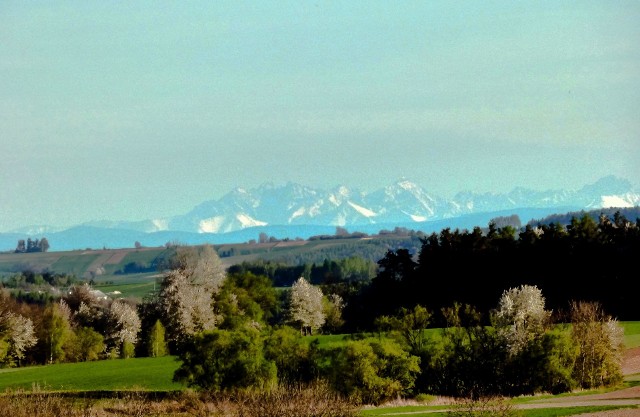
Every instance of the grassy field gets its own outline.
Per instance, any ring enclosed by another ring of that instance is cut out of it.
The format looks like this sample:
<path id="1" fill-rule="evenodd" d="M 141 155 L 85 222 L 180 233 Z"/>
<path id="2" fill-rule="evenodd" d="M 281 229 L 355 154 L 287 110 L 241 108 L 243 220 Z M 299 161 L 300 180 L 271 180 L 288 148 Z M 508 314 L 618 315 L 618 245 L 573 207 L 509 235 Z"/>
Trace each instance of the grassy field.
<path id="1" fill-rule="evenodd" d="M 621 324 L 625 330 L 625 347 L 629 349 L 631 348 L 640 347 L 640 321 L 629 321 L 627 322 L 621 322 Z"/>
<path id="2" fill-rule="evenodd" d="M 117 291 L 121 294 L 117 296 L 126 298 L 130 297 L 139 299 L 159 288 L 158 283 L 159 274 L 154 271 L 149 273 L 118 275 L 108 276 L 95 280 L 94 288 L 98 289 L 107 294 Z"/>
<path id="3" fill-rule="evenodd" d="M 61 364 L 19 368 L 0 369 L 0 392 L 9 389 L 31 389 L 34 384 L 43 389 L 58 391 L 118 391 L 132 389 L 140 389 L 148 391 L 171 391 L 180 390 L 185 387 L 180 384 L 172 382 L 172 377 L 179 364 L 175 357 L 169 356 L 157 358 L 137 358 Z"/>

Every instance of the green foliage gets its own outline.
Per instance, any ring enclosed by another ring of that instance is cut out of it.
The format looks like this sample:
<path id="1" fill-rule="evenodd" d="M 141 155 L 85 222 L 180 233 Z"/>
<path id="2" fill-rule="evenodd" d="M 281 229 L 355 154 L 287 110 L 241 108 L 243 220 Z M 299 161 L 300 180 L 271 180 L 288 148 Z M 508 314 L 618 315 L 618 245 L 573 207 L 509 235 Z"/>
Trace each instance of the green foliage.
<path id="1" fill-rule="evenodd" d="M 576 384 L 572 377 L 575 362 L 578 352 L 577 346 L 573 342 L 569 333 L 564 329 L 554 329 L 545 333 L 541 338 L 529 341 L 516 355 L 509 355 L 506 364 L 506 378 L 505 385 L 509 388 L 503 389 L 502 393 L 509 395 L 530 394 L 542 392 L 549 392 L 555 394 L 572 391 Z"/>
<path id="2" fill-rule="evenodd" d="M 299 331 L 288 326 L 284 326 L 272 330 L 265 339 L 264 352 L 266 359 L 275 363 L 279 382 L 288 384 L 312 381 L 317 375 L 315 359 L 316 359 L 318 342 L 308 343 L 306 338 L 302 337 Z"/>
<path id="3" fill-rule="evenodd" d="M 324 365 L 324 372 L 334 389 L 350 398 L 354 401 L 364 403 L 378 404 L 385 400 L 410 393 L 414 385 L 416 376 L 419 371 L 419 358 L 408 353 L 396 342 L 388 339 L 376 340 L 349 341 L 342 347 L 330 349 L 327 353 L 328 360 Z"/>
<path id="4" fill-rule="evenodd" d="M 67 356 L 73 361 L 94 361 L 100 359 L 101 353 L 105 350 L 104 337 L 93 329 L 88 327 L 81 327 L 76 330 L 68 345 Z"/>
<path id="5" fill-rule="evenodd" d="M 338 333 L 345 323 L 344 319 L 342 317 L 342 313 L 344 306 L 343 298 L 337 294 L 331 294 L 323 298 L 323 311 L 325 318 L 325 322 L 322 328 L 324 333 Z"/>
<path id="6" fill-rule="evenodd" d="M 187 385 L 213 391 L 222 391 L 239 388 L 260 387 L 268 386 L 276 381 L 276 368 L 274 363 L 265 359 L 263 352 L 262 339 L 259 333 L 255 329 L 245 328 L 233 331 L 217 329 L 196 334 L 187 341 L 180 356 L 182 363 L 174 375 L 174 381 L 181 382 Z"/>
<path id="7" fill-rule="evenodd" d="M 621 363 L 624 346 L 624 329 L 613 319 L 603 311 L 600 303 L 590 302 L 573 302 L 571 313 L 572 322 L 571 333 L 578 350 L 573 376 L 581 387 L 590 388 L 615 385 L 622 381 Z"/>
<path id="8" fill-rule="evenodd" d="M 42 320 L 38 328 L 38 349 L 44 357 L 42 362 L 51 363 L 57 363 L 65 361 L 67 357 L 68 344 L 73 337 L 73 332 L 69 320 L 63 307 L 58 302 L 47 307 L 42 316 Z"/>
<path id="9" fill-rule="evenodd" d="M 431 314 L 424 306 L 416 305 L 412 310 L 402 307 L 397 316 L 381 316 L 376 319 L 374 323 L 379 331 L 393 331 L 398 332 L 404 342 L 413 354 L 417 354 L 423 350 L 427 342 L 426 335 L 426 330 L 431 318 Z"/>
<path id="10" fill-rule="evenodd" d="M 263 324 L 273 320 L 279 314 L 280 306 L 276 291 L 273 287 L 271 282 L 266 276 L 256 275 L 250 272 L 229 274 L 217 298 L 217 309 L 223 318 L 220 328 L 229 329 L 236 329 L 250 322 Z"/>
<path id="11" fill-rule="evenodd" d="M 132 343 L 128 341 L 124 341 L 121 346 L 120 349 L 120 358 L 122 359 L 126 359 L 133 358 L 135 355 L 135 345 Z"/>
<path id="12" fill-rule="evenodd" d="M 168 349 L 167 344 L 165 338 L 165 329 L 160 320 L 156 320 L 155 324 L 154 324 L 149 333 L 147 345 L 149 357 L 159 357 L 164 356 L 168 354 Z"/>

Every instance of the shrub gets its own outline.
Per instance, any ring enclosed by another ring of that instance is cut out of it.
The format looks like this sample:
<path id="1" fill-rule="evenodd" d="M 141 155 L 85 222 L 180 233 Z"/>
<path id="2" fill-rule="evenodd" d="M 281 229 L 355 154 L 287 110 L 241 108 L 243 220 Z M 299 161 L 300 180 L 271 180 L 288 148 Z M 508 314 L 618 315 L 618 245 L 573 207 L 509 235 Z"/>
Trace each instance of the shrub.
<path id="1" fill-rule="evenodd" d="M 333 388 L 357 403 L 365 403 L 378 404 L 385 400 L 410 393 L 414 385 L 416 376 L 420 370 L 418 357 L 410 355 L 394 340 L 375 340 L 349 341 L 345 346 L 333 349 L 328 353 L 329 361 L 323 364 L 327 376 Z"/>
<path id="2" fill-rule="evenodd" d="M 262 339 L 257 329 L 245 328 L 236 331 L 220 330 L 205 331 L 190 338 L 185 344 L 179 357 L 183 363 L 176 371 L 174 375 L 174 381 L 186 383 L 187 385 L 213 391 L 223 391 L 236 388 L 242 388 L 268 386 L 276 381 L 276 368 L 273 362 L 267 361 L 263 354 Z"/>
<path id="3" fill-rule="evenodd" d="M 313 355 L 315 345 L 307 343 L 301 335 L 299 331 L 288 326 L 284 326 L 271 332 L 265 341 L 265 357 L 275 363 L 277 370 L 278 381 L 285 383 L 290 383 L 311 382 L 316 376 L 316 368 Z"/>

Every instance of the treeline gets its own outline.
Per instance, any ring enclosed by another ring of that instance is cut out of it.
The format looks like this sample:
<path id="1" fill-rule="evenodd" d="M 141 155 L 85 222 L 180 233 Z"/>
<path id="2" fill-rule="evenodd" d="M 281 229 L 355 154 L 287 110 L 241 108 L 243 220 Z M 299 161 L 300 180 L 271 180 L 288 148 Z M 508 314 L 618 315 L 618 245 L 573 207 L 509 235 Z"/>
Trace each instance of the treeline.
<path id="1" fill-rule="evenodd" d="M 307 263 L 300 265 L 292 265 L 287 263 L 260 260 L 233 265 L 228 269 L 229 273 L 250 273 L 268 277 L 275 287 L 290 287 L 299 277 L 303 276 L 315 285 L 328 285 L 338 283 L 354 284 L 360 282 L 368 282 L 376 275 L 377 269 L 376 263 L 362 257 L 354 256 L 330 261 L 327 257 L 321 264 Z"/>
<path id="2" fill-rule="evenodd" d="M 57 273 L 46 271 L 40 273 L 26 268 L 24 271 L 12 274 L 2 279 L 2 285 L 7 288 L 20 290 L 29 292 L 32 291 L 53 297 L 52 292 L 54 293 L 61 288 L 69 287 L 79 281 L 75 275 L 69 274 Z"/>
<path id="3" fill-rule="evenodd" d="M 379 271 L 375 279 L 352 300 L 348 300 L 345 316 L 351 330 L 372 329 L 372 316 L 393 313 L 403 307 L 411 307 L 419 304 L 436 311 L 455 302 L 470 304 L 485 313 L 491 309 L 492 303 L 505 289 L 522 285 L 535 285 L 543 291 L 551 308 L 560 314 L 571 300 L 585 300 L 601 302 L 605 310 L 621 320 L 638 320 L 640 316 L 637 297 L 640 292 L 640 280 L 630 271 L 640 258 L 640 218 L 633 222 L 617 211 L 611 218 L 603 214 L 596 221 L 589 215 L 573 217 L 567 226 L 555 223 L 536 226 L 528 225 L 519 231 L 510 226 L 499 228 L 491 223 L 486 233 L 477 227 L 470 231 L 445 229 L 424 239 L 420 251 L 416 254 L 404 249 L 388 252 L 379 262 Z"/>
<path id="4" fill-rule="evenodd" d="M 319 264 L 323 263 L 325 259 L 334 260 L 356 257 L 362 258 L 375 263 L 385 255 L 387 251 L 406 248 L 416 253 L 421 246 L 421 237 L 418 235 L 402 236 L 390 235 L 378 235 L 377 237 L 365 240 L 355 239 L 345 239 L 339 244 L 333 244 L 326 246 L 319 245 L 310 251 L 302 250 L 291 250 L 280 253 L 273 253 L 263 257 L 275 262 L 290 265 L 300 266 L 306 264 Z"/>
<path id="5" fill-rule="evenodd" d="M 17 253 L 23 253 L 44 252 L 48 251 L 50 247 L 49 243 L 46 237 L 41 238 L 43 239 L 37 239 L 33 240 L 29 237 L 26 241 L 23 239 L 18 240 L 17 246 L 14 252 Z"/>
<path id="6" fill-rule="evenodd" d="M 595 210 L 570 212 L 550 215 L 540 219 L 533 219 L 528 222 L 529 225 L 534 226 L 541 225 L 560 224 L 565 226 L 570 224 L 573 218 L 580 218 L 587 215 L 597 222 L 602 215 L 612 219 L 616 214 L 619 216 L 623 216 L 628 219 L 635 219 L 640 218 L 640 206 L 634 206 L 636 207 L 622 208 L 606 208 Z"/>

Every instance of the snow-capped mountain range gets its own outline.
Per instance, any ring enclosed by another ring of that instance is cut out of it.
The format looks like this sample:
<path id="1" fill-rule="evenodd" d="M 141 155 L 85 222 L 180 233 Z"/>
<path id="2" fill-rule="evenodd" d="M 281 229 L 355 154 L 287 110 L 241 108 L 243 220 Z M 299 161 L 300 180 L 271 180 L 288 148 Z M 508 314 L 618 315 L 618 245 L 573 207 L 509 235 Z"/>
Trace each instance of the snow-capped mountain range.
<path id="1" fill-rule="evenodd" d="M 370 193 L 366 193 L 344 186 L 326 191 L 294 183 L 282 185 L 265 184 L 253 190 L 238 188 L 218 199 L 204 202 L 185 214 L 172 217 L 133 222 L 92 222 L 84 225 L 105 228 L 124 229 L 147 233 L 166 231 L 175 231 L 205 233 L 226 233 L 257 226 L 291 226 L 314 225 L 351 227 L 363 225 L 382 225 L 415 223 L 417 229 L 422 222 L 450 219 L 477 213 L 497 212 L 525 208 L 538 208 L 584 210 L 613 207 L 632 207 L 640 204 L 640 191 L 634 190 L 630 182 L 610 175 L 577 190 L 562 190 L 536 191 L 519 187 L 506 194 L 461 192 L 449 200 L 429 193 L 419 185 L 404 179 Z"/>
<path id="2" fill-rule="evenodd" d="M 461 192 L 449 200 L 429 193 L 419 185 L 404 179 L 370 193 L 366 193 L 344 186 L 329 190 L 321 190 L 293 183 L 282 185 L 265 184 L 253 190 L 237 188 L 217 200 L 204 202 L 183 215 L 132 222 L 128 221 L 100 221 L 87 223 L 64 229 L 41 226 L 26 227 L 7 233 L 0 233 L 0 250 L 14 250 L 18 239 L 47 237 L 54 251 L 102 247 L 113 248 L 132 247 L 135 241 L 147 246 L 161 246 L 169 242 L 179 242 L 185 244 L 213 244 L 236 243 L 254 240 L 263 232 L 278 238 L 308 238 L 315 235 L 335 233 L 337 225 L 349 230 L 373 234 L 399 226 L 428 233 L 437 232 L 447 227 L 465 229 L 486 225 L 494 217 L 518 214 L 523 224 L 543 218 L 549 215 L 603 208 L 640 206 L 640 191 L 633 188 L 629 181 L 610 176 L 576 190 L 536 191 L 519 187 L 506 194 Z"/>

